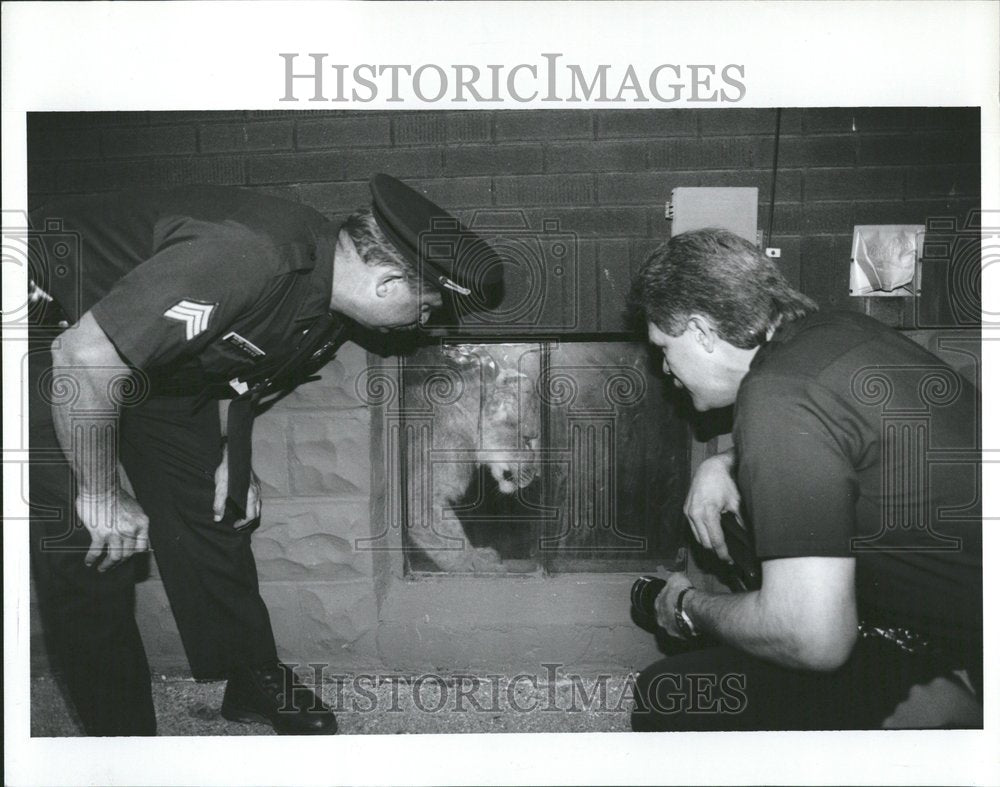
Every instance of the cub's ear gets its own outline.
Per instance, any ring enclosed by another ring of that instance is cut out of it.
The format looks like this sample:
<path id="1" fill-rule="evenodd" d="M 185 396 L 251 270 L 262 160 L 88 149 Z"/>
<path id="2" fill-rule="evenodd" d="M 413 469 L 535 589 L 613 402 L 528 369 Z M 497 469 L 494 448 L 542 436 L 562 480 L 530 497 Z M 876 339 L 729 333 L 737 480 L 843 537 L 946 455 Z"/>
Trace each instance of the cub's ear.
<path id="1" fill-rule="evenodd" d="M 501 371 L 499 366 L 492 356 L 487 353 L 481 358 L 483 381 L 489 384 L 496 384 Z"/>
<path id="2" fill-rule="evenodd" d="M 441 351 L 443 356 L 450 361 L 461 366 L 469 366 L 480 363 L 480 359 L 471 346 L 467 345 L 442 345 Z"/>
<path id="3" fill-rule="evenodd" d="M 495 383 L 501 371 L 499 365 L 489 352 L 481 345 L 442 345 L 442 355 L 452 363 L 463 369 L 471 370 L 477 367 L 480 369 L 483 382 L 490 384 Z"/>
<path id="4" fill-rule="evenodd" d="M 528 380 L 528 375 L 513 369 L 503 369 L 498 373 L 496 380 L 496 386 L 507 385 L 512 387 L 516 387 L 521 379 Z"/>

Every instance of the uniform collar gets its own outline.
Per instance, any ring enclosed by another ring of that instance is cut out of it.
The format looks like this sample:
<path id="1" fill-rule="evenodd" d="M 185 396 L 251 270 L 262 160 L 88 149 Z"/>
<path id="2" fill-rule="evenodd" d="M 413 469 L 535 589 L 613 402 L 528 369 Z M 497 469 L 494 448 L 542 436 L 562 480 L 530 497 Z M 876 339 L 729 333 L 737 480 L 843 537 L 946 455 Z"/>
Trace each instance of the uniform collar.
<path id="1" fill-rule="evenodd" d="M 310 249 L 310 255 L 314 257 L 315 262 L 310 273 L 309 294 L 296 314 L 295 323 L 310 321 L 329 312 L 333 278 L 337 229 L 332 229 L 328 232 L 322 232 L 315 237 Z"/>
<path id="2" fill-rule="evenodd" d="M 776 329 L 771 339 L 763 343 L 751 361 L 750 370 L 755 369 L 761 364 L 779 347 L 792 339 L 805 329 L 816 323 L 818 319 L 822 319 L 826 316 L 814 312 L 795 319 L 784 322 Z"/>

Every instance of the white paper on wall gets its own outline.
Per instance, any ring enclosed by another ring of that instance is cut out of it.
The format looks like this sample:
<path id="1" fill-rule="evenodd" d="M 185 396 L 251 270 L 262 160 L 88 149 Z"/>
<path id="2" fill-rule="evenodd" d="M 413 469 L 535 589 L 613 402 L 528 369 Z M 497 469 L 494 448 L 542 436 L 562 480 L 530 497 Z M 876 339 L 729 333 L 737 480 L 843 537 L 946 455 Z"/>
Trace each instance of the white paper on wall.
<path id="1" fill-rule="evenodd" d="M 925 230 L 923 225 L 859 225 L 854 227 L 854 234 L 852 250 L 852 266 L 851 289 L 853 295 L 880 294 L 911 294 L 911 290 L 899 291 L 914 281 L 918 261 L 922 255 L 923 243 Z"/>

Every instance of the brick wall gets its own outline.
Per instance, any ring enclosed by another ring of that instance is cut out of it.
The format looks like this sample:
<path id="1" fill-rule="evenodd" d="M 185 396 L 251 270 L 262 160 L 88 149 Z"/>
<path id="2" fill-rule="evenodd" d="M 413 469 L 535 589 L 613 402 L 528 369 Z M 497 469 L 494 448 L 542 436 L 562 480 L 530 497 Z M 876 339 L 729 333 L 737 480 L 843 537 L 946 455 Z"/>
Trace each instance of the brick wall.
<path id="1" fill-rule="evenodd" d="M 468 218 L 476 211 L 522 209 L 531 228 L 552 217 L 580 237 L 579 289 L 584 295 L 585 330 L 621 329 L 621 309 L 629 275 L 653 244 L 670 235 L 662 206 L 676 186 L 757 186 L 760 194 L 759 227 L 768 229 L 776 112 L 756 109 L 633 111 L 315 112 L 259 112 L 34 114 L 29 119 L 29 180 L 33 202 L 55 193 L 91 193 L 128 186 L 203 182 L 248 186 L 309 204 L 333 218 L 368 200 L 366 179 L 381 170 L 413 182 L 431 197 Z M 783 110 L 771 245 L 782 248 L 781 267 L 791 281 L 826 307 L 863 308 L 863 301 L 847 296 L 852 225 L 866 223 L 924 223 L 928 217 L 951 216 L 961 221 L 979 205 L 979 109 L 917 108 Z M 908 325 L 898 300 L 878 314 L 891 323 Z M 949 323 L 945 308 L 937 308 L 934 321 Z"/>
<path id="2" fill-rule="evenodd" d="M 36 114 L 29 116 L 29 199 L 34 205 L 55 194 L 88 194 L 132 186 L 202 182 L 250 187 L 311 205 L 333 219 L 368 200 L 367 178 L 380 170 L 407 180 L 468 220 L 478 211 L 521 210 L 531 228 L 553 218 L 580 237 L 578 277 L 582 330 L 619 330 L 629 277 L 651 247 L 670 235 L 662 206 L 676 186 L 758 186 L 761 200 L 759 226 L 768 227 L 775 111 L 742 110 L 386 112 L 271 112 Z M 461 664 L 488 663 L 498 644 L 486 637 L 478 648 L 443 622 L 429 656 L 409 659 L 406 644 L 421 635 L 396 622 L 379 631 L 384 578 L 377 580 L 371 554 L 353 551 L 354 539 L 370 536 L 369 409 L 355 397 L 354 381 L 367 365 L 366 353 L 351 344 L 324 371 L 322 380 L 301 388 L 257 421 L 254 463 L 265 484 L 264 524 L 254 538 L 263 588 L 284 657 L 296 661 L 325 660 L 342 669 L 383 664 L 395 669 L 440 664 L 462 639 Z M 791 281 L 826 306 L 865 308 L 847 295 L 851 229 L 855 223 L 923 223 L 928 216 L 965 217 L 979 202 L 979 110 L 919 109 L 813 109 L 783 111 L 772 245 L 782 248 L 780 265 Z M 580 596 L 579 586 L 553 597 L 588 607 L 601 632 L 559 635 L 548 621 L 536 620 L 553 642 L 584 643 L 561 649 L 579 661 L 640 664 L 656 655 L 649 640 L 632 626 L 613 600 L 626 598 L 627 584 L 610 592 L 605 584 L 593 601 Z M 183 673 L 186 663 L 156 574 L 139 588 L 139 616 L 155 670 Z M 902 326 L 913 321 L 899 298 L 877 306 L 883 318 Z M 496 628 L 491 635 L 514 653 L 530 651 L 537 644 Z M 948 324 L 947 298 L 932 316 Z M 464 594 L 436 595 L 458 608 Z M 402 617 L 422 618 L 397 598 Z M 518 618 L 506 623 L 516 633 Z"/>

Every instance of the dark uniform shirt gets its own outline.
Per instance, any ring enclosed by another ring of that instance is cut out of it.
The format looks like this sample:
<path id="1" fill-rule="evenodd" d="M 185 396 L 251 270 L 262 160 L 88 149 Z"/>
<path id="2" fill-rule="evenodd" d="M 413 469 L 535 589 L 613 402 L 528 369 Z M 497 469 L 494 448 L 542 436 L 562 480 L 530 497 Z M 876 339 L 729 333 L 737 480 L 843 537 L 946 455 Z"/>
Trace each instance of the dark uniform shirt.
<path id="1" fill-rule="evenodd" d="M 859 615 L 875 624 L 908 627 L 923 633 L 965 643 L 982 642 L 982 527 L 977 485 L 979 432 L 976 389 L 937 357 L 878 322 L 854 313 L 814 314 L 782 327 L 757 353 L 740 387 L 736 404 L 734 437 L 738 456 L 738 478 L 762 558 L 813 556 L 855 557 Z"/>
<path id="2" fill-rule="evenodd" d="M 193 392 L 207 383 L 225 382 L 290 355 L 304 332 L 329 309 L 337 228 L 316 211 L 305 206 L 235 188 L 192 186 L 166 190 L 139 190 L 48 205 L 33 216 L 33 226 L 41 228 L 54 219 L 61 221 L 61 231 L 78 235 L 79 251 L 52 267 L 41 284 L 74 322 L 89 309 L 126 362 L 152 375 L 155 385 Z"/>

